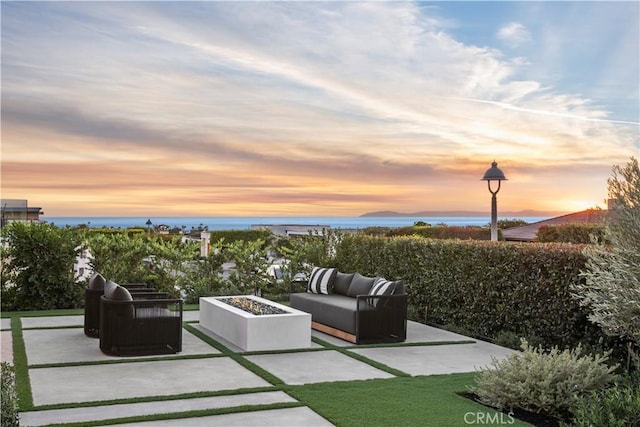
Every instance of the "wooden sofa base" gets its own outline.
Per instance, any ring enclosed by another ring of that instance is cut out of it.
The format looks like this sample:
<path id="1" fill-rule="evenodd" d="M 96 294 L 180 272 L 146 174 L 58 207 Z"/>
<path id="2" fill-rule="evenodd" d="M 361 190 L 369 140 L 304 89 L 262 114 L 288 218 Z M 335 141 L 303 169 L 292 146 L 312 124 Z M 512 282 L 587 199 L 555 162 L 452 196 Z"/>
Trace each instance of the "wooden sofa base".
<path id="1" fill-rule="evenodd" d="M 357 344 L 357 340 L 356 336 L 347 332 L 328 326 L 324 324 L 312 321 L 312 329 L 328 334 L 352 343 Z"/>

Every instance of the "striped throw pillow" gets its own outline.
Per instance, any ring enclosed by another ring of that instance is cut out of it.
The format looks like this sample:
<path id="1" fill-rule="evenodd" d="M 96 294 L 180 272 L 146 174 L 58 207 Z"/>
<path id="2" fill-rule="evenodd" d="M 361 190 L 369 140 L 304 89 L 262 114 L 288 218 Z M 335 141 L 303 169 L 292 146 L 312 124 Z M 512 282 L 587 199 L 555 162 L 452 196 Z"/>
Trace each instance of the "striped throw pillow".
<path id="1" fill-rule="evenodd" d="M 368 295 L 392 295 L 395 290 L 396 282 L 390 281 L 383 278 L 377 278 L 372 287 Z M 376 299 L 371 303 L 376 307 L 380 299 Z"/>
<path id="2" fill-rule="evenodd" d="M 307 290 L 309 293 L 322 294 L 333 294 L 333 282 L 337 272 L 337 269 L 333 268 L 326 268 L 314 267 L 311 273 L 308 284 Z"/>

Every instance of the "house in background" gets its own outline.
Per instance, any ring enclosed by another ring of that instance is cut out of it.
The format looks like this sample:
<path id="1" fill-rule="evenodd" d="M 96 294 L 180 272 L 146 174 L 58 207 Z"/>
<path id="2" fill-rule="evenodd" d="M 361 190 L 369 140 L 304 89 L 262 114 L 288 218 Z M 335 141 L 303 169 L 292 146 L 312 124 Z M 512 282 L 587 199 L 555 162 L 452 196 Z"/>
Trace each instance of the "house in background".
<path id="1" fill-rule="evenodd" d="M 509 241 L 532 242 L 536 240 L 537 234 L 539 229 L 544 226 L 554 226 L 579 223 L 584 224 L 591 224 L 600 223 L 604 221 L 612 208 L 612 201 L 609 201 L 609 210 L 597 209 L 590 209 L 553 218 L 525 225 L 502 230 L 502 234 L 505 240 Z"/>
<path id="2" fill-rule="evenodd" d="M 14 221 L 29 222 L 39 222 L 40 220 L 39 216 L 44 214 L 41 207 L 28 207 L 28 201 L 23 199 L 1 199 L 0 202 L 1 226 L 3 227 L 10 222 Z"/>

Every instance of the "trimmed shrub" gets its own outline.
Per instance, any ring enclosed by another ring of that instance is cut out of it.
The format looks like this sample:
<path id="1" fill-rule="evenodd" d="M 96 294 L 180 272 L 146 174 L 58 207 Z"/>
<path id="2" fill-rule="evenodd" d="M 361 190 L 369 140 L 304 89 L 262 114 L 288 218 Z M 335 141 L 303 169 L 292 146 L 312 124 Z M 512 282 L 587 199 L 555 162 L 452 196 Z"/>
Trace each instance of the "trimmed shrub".
<path id="1" fill-rule="evenodd" d="M 1 410 L 0 425 L 7 427 L 15 427 L 19 426 L 19 408 L 16 387 L 15 374 L 12 365 L 2 361 L 1 366 L 1 397 L 0 401 L 1 405 Z"/>
<path id="2" fill-rule="evenodd" d="M 616 378 L 613 367 L 607 366 L 608 354 L 600 355 L 583 355 L 581 347 L 571 350 L 560 351 L 556 347 L 545 353 L 541 347 L 536 348 L 530 347 L 524 339 L 521 345 L 523 352 L 514 354 L 500 362 L 494 358 L 492 364 L 493 368 L 479 371 L 475 379 L 476 385 L 470 389 L 484 404 L 504 410 L 522 409 L 537 413 L 541 413 L 559 418 L 566 418 L 581 397 L 605 388 Z"/>
<path id="3" fill-rule="evenodd" d="M 570 285 L 580 281 L 579 272 L 584 268 L 586 260 L 580 245 L 438 240 L 410 237 L 385 238 L 360 235 L 345 235 L 337 244 L 333 266 L 345 272 L 357 272 L 371 276 L 380 275 L 392 280 L 403 279 L 407 287 L 413 320 L 442 325 L 455 325 L 478 336 L 494 339 L 499 335 L 525 337 L 549 347 L 557 345 L 563 348 L 576 345 L 581 342 L 594 344 L 601 338 L 602 332 L 598 327 L 587 320 L 587 312 L 571 295 Z"/>
<path id="4" fill-rule="evenodd" d="M 602 391 L 594 392 L 577 400 L 572 409 L 573 416 L 571 425 L 578 427 L 604 426 L 615 427 L 636 427 L 640 426 L 640 383 L 634 383 L 630 381 L 628 384 L 620 384 L 615 387 Z"/>
<path id="5" fill-rule="evenodd" d="M 600 224 L 572 223 L 560 225 L 544 225 L 540 227 L 536 235 L 536 241 L 544 243 L 555 242 L 562 243 L 585 244 L 592 243 L 594 238 L 597 241 L 602 241 L 604 237 L 604 225 Z"/>
<path id="6" fill-rule="evenodd" d="M 258 240 L 262 240 L 264 242 L 270 242 L 274 234 L 269 230 L 216 230 L 214 231 L 210 231 L 210 240 L 212 244 L 222 241 L 226 244 L 230 244 L 239 241 L 249 242 Z"/>
<path id="7" fill-rule="evenodd" d="M 369 235 L 386 237 L 407 236 L 412 236 L 412 235 L 435 239 L 486 240 L 490 240 L 490 233 L 491 231 L 489 227 L 471 226 L 452 226 L 440 225 L 436 226 L 422 225 L 413 225 L 415 226 L 393 228 L 391 227 L 370 227 L 362 229 L 360 233 Z M 499 229 L 499 239 L 503 238 Z"/>

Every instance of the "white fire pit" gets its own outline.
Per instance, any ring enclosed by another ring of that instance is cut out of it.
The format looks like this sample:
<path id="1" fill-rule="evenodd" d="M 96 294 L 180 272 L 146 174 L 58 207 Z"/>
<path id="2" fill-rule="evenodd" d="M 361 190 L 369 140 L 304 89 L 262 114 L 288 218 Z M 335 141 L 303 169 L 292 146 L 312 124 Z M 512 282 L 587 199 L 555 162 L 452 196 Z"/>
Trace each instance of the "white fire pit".
<path id="1" fill-rule="evenodd" d="M 311 315 L 307 313 L 255 296 L 235 296 L 231 297 L 200 297 L 200 308 L 199 317 L 200 325 L 245 351 L 275 350 L 305 348 L 311 347 Z M 278 314 L 264 314 L 256 315 L 221 301 L 230 298 L 248 299 L 244 301 L 249 305 L 253 302 L 264 304 L 285 312 Z"/>

